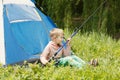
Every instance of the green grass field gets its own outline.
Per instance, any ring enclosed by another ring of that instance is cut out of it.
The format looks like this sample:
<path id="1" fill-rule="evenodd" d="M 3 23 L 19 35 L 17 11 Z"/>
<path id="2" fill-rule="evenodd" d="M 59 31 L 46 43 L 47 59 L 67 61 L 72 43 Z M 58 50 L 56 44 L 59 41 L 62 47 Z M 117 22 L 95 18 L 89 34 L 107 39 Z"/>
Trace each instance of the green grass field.
<path id="1" fill-rule="evenodd" d="M 90 33 L 86 33 L 82 34 L 80 33 L 78 34 L 74 37 L 73 38 L 71 42 L 72 47 L 72 51 L 78 56 L 87 62 L 90 61 L 91 58 L 97 58 L 99 62 L 99 64 L 97 67 L 89 66 L 91 65 L 86 66 L 81 69 L 78 69 L 74 67 L 68 67 L 70 66 L 62 67 L 57 67 L 51 65 L 54 63 L 52 63 L 45 67 L 40 67 L 40 65 L 38 64 L 29 64 L 30 67 L 24 67 L 26 66 L 21 67 L 17 65 L 15 66 L 10 66 L 3 68 L 4 67 L 0 67 L 0 80 L 119 80 L 120 78 L 120 40 L 117 41 L 113 39 L 107 35 L 103 33 L 100 33 L 92 32 Z M 70 37 L 70 33 L 67 33 L 65 30 L 67 38 L 69 35 Z"/>

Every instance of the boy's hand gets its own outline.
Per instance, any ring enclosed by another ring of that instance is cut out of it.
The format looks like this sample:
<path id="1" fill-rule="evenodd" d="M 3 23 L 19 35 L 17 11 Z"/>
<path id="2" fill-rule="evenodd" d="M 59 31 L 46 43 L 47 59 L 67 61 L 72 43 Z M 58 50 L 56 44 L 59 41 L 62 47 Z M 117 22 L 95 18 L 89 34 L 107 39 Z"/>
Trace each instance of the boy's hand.
<path id="1" fill-rule="evenodd" d="M 71 38 L 68 38 L 67 41 L 68 41 L 67 46 L 70 46 Z"/>

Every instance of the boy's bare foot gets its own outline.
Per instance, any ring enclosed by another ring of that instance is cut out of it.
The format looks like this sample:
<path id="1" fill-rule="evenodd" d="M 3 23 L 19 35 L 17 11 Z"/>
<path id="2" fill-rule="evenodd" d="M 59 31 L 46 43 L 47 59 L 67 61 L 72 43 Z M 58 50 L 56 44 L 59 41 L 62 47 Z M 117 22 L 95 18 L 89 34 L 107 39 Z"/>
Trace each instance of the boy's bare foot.
<path id="1" fill-rule="evenodd" d="M 90 64 L 91 66 L 92 64 L 95 68 L 98 64 L 98 59 L 91 59 Z"/>
<path id="2" fill-rule="evenodd" d="M 98 59 L 94 59 L 94 66 L 97 66 L 98 64 Z"/>

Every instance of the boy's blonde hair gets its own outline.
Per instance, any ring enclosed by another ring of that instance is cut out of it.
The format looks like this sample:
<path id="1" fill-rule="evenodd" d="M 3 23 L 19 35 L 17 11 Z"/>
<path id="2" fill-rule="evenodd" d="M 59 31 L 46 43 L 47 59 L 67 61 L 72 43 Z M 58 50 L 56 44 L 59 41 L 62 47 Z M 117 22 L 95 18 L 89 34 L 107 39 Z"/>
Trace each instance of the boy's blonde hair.
<path id="1" fill-rule="evenodd" d="M 51 40 L 52 40 L 58 37 L 59 35 L 60 37 L 60 34 L 64 35 L 64 34 L 63 30 L 58 28 L 55 28 L 51 30 L 50 33 Z"/>

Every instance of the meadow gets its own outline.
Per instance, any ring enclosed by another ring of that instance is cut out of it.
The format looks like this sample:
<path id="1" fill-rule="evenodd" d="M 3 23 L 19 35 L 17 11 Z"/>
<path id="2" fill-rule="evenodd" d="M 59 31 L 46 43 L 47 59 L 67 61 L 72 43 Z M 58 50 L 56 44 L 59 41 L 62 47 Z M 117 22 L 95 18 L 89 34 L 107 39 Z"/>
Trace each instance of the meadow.
<path id="1" fill-rule="evenodd" d="M 120 40 L 116 40 L 106 34 L 102 33 L 93 32 L 87 33 L 88 32 L 84 33 L 78 32 L 80 33 L 75 36 L 74 36 L 71 42 L 72 50 L 74 53 L 74 54 L 78 56 L 82 59 L 87 62 L 89 62 L 91 58 L 97 58 L 99 62 L 99 66 L 95 67 L 88 65 L 85 66 L 81 69 L 79 69 L 75 67 L 65 66 L 67 67 L 57 67 L 53 66 L 53 63 L 51 63 L 45 67 L 41 67 L 41 65 L 39 64 L 34 64 L 28 63 L 29 67 L 23 66 L 22 67 L 18 65 L 14 66 L 0 67 L 0 80 L 119 80 L 120 78 Z M 68 37 L 72 34 L 65 31 L 66 37 Z"/>

